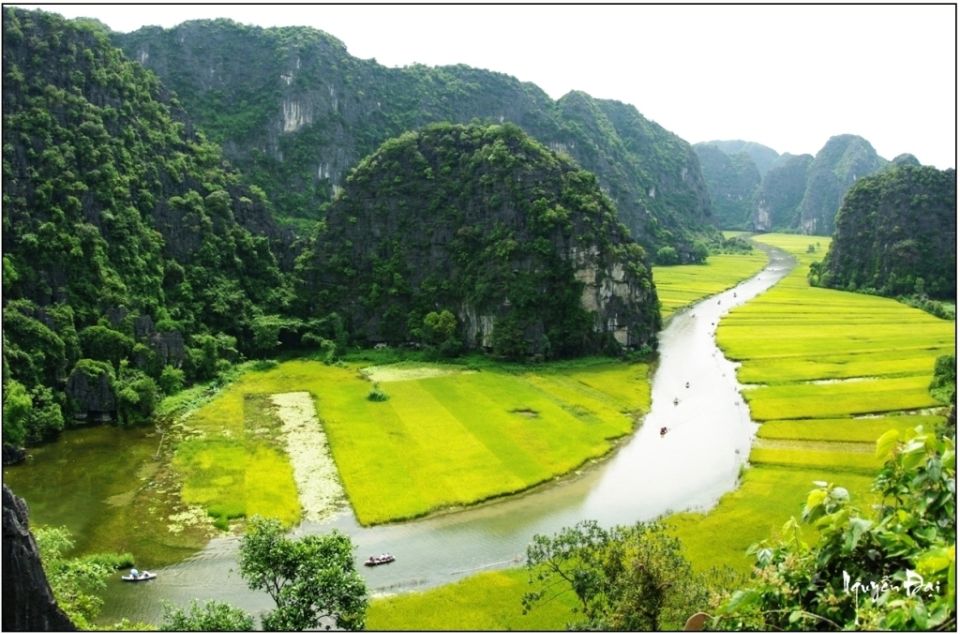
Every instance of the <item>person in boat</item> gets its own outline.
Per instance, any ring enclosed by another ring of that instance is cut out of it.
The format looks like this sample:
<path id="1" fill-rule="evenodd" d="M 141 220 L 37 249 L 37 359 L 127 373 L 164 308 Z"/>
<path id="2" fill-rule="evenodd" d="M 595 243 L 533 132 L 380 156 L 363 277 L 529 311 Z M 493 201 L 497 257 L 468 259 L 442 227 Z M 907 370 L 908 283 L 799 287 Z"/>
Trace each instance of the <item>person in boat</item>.
<path id="1" fill-rule="evenodd" d="M 660 430 L 660 435 L 664 437 L 668 430 L 668 429 L 666 426 L 662 426 Z"/>
<path id="2" fill-rule="evenodd" d="M 688 388 L 690 387 L 690 383 L 688 380 L 685 384 L 685 387 Z"/>
<path id="3" fill-rule="evenodd" d="M 130 572 L 130 576 L 134 579 L 135 579 L 139 578 L 140 574 L 140 572 L 135 568 L 131 568 Z"/>

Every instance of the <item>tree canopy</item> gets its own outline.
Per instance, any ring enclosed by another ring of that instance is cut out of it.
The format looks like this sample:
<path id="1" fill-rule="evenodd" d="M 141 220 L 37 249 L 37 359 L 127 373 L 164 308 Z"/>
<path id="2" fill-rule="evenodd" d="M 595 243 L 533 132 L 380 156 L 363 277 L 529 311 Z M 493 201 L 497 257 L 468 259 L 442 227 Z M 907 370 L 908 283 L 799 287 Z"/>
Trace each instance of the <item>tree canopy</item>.
<path id="1" fill-rule="evenodd" d="M 267 591 L 277 607 L 262 617 L 263 629 L 271 631 L 320 629 L 331 626 L 348 630 L 359 630 L 364 628 L 367 599 L 365 583 L 355 568 L 353 546 L 348 536 L 335 531 L 327 535 L 310 535 L 296 539 L 287 538 L 279 521 L 254 517 L 249 522 L 240 547 L 240 573 L 251 589 Z"/>

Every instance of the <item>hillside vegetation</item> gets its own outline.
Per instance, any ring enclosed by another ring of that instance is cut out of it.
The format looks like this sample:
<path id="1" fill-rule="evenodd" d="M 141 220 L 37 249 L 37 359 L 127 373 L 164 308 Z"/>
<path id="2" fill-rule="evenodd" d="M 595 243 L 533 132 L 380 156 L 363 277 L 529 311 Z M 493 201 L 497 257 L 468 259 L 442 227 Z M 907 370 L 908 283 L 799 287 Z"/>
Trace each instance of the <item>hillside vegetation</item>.
<path id="1" fill-rule="evenodd" d="M 811 280 L 826 287 L 873 292 L 889 296 L 917 294 L 943 299 L 956 300 L 956 174 L 954 170 L 939 171 L 934 168 L 903 166 L 859 181 L 848 193 L 837 217 L 837 227 L 831 247 L 823 263 L 812 271 Z"/>
<path id="2" fill-rule="evenodd" d="M 435 122 L 514 123 L 545 146 L 571 156 L 581 167 L 592 172 L 615 203 L 621 220 L 652 255 L 661 246 L 675 247 L 683 262 L 702 260 L 706 254 L 696 243 L 717 238 L 697 157 L 688 143 L 639 114 L 633 106 L 574 91 L 555 101 L 536 86 L 502 74 L 461 65 L 432 68 L 420 64 L 394 69 L 350 56 L 342 42 L 323 32 L 305 27 L 260 28 L 223 20 L 187 22 L 169 30 L 149 26 L 132 33 L 111 35 L 131 59 L 140 61 L 178 94 L 200 128 L 224 146 L 226 155 L 268 193 L 280 215 L 303 231 L 324 216 L 324 206 L 344 184 L 351 168 L 388 139 Z"/>
<path id="3" fill-rule="evenodd" d="M 3 86 L 3 331 L 4 379 L 22 403 L 8 420 L 5 400 L 4 440 L 20 443 L 49 437 L 75 418 L 104 417 L 133 422 L 149 417 L 161 387 L 172 391 L 183 380 L 211 378 L 219 361 L 247 348 L 252 323 L 263 313 L 282 311 L 290 298 L 290 284 L 281 273 L 273 249 L 279 235 L 263 193 L 226 167 L 217 148 L 190 127 L 178 105 L 150 72 L 124 58 L 95 23 L 68 22 L 53 14 L 4 9 Z"/>
<path id="4" fill-rule="evenodd" d="M 890 167 L 919 164 L 915 157 L 906 153 L 889 161 L 879 156 L 867 140 L 855 135 L 845 134 L 830 138 L 816 156 L 783 154 L 778 156 L 774 150 L 758 144 L 741 141 L 714 141 L 696 144 L 694 149 L 699 157 L 716 219 L 720 228 L 797 232 L 807 234 L 828 235 L 833 232 L 836 216 L 844 195 L 858 179 Z"/>
<path id="5" fill-rule="evenodd" d="M 332 203 L 324 226 L 298 263 L 299 297 L 308 302 L 307 314 L 326 306 L 347 317 L 347 328 L 365 342 L 398 344 L 433 337 L 449 353 L 461 346 L 491 350 L 501 358 L 562 357 L 627 347 L 653 347 L 660 322 L 655 291 L 645 255 L 618 220 L 612 202 L 601 193 L 595 178 L 567 159 L 546 149 L 513 125 L 471 126 L 439 124 L 391 140 L 360 163 L 347 179 L 343 193 Z M 446 313 L 446 326 L 437 322 Z"/>

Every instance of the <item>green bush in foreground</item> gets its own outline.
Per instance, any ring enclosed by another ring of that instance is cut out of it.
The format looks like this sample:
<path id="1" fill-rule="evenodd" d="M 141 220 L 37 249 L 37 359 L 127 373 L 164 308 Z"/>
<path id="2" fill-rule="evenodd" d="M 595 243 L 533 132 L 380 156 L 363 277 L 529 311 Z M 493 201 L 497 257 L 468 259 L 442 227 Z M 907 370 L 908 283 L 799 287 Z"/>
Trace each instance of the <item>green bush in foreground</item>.
<path id="1" fill-rule="evenodd" d="M 162 629 L 168 631 L 253 631 L 253 618 L 241 610 L 233 607 L 228 604 L 212 600 L 201 605 L 195 599 L 187 610 L 177 608 L 171 604 L 165 602 Z"/>
<path id="2" fill-rule="evenodd" d="M 574 611 L 583 615 L 580 620 L 567 624 L 571 629 L 652 631 L 662 629 L 678 629 L 689 616 L 705 606 L 708 600 L 708 587 L 702 575 L 696 574 L 682 554 L 680 541 L 660 523 L 638 523 L 629 527 L 619 526 L 606 530 L 593 521 L 586 521 L 563 529 L 553 537 L 536 535 L 527 550 L 527 566 L 531 583 L 540 588 L 523 596 L 523 605 L 525 613 L 542 600 L 549 600 L 572 590 L 581 603 Z"/>
<path id="3" fill-rule="evenodd" d="M 251 589 L 267 591 L 278 607 L 262 616 L 263 629 L 273 631 L 318 629 L 325 626 L 324 619 L 331 619 L 338 629 L 359 630 L 364 628 L 367 600 L 365 583 L 354 567 L 353 546 L 349 537 L 336 531 L 328 535 L 311 535 L 298 539 L 287 538 L 279 521 L 253 517 L 241 544 L 239 561 L 240 573 Z"/>
<path id="4" fill-rule="evenodd" d="M 877 440 L 877 456 L 888 458 L 874 485 L 882 500 L 875 513 L 865 514 L 851 505 L 846 489 L 823 482 L 809 494 L 802 518 L 819 529 L 819 540 L 811 547 L 800 538 L 800 526 L 793 518 L 785 524 L 781 540 L 773 544 L 761 543 L 751 548 L 758 560 L 751 582 L 721 603 L 710 625 L 723 630 L 807 630 L 811 629 L 922 630 L 935 629 L 954 630 L 956 626 L 956 556 L 955 445 L 953 439 L 918 430 L 890 431 Z"/>
<path id="5" fill-rule="evenodd" d="M 34 532 L 44 570 L 58 605 L 79 629 L 91 629 L 104 601 L 97 594 L 106 587 L 106 579 L 115 569 L 132 566 L 132 557 L 128 554 L 97 554 L 79 558 L 67 558 L 65 554 L 73 549 L 74 543 L 70 532 L 64 527 L 42 527 Z"/>

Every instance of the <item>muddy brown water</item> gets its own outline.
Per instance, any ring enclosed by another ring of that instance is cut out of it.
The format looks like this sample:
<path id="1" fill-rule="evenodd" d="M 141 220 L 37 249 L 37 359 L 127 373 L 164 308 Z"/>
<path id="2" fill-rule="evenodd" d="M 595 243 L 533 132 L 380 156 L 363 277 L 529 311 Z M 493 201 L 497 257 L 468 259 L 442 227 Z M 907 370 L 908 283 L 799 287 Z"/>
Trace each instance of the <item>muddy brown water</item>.
<path id="1" fill-rule="evenodd" d="M 410 591 L 448 583 L 474 572 L 522 564 L 526 547 L 535 533 L 550 534 L 584 519 L 594 519 L 606 526 L 632 523 L 683 510 L 708 509 L 736 485 L 740 468 L 747 458 L 756 427 L 739 392 L 734 365 L 724 357 L 715 344 L 716 325 L 726 312 L 770 288 L 793 268 L 795 261 L 782 251 L 770 250 L 770 261 L 764 270 L 736 287 L 675 314 L 660 335 L 660 360 L 652 384 L 652 405 L 640 428 L 609 459 L 583 469 L 580 473 L 523 495 L 424 519 L 376 527 L 359 527 L 349 509 L 322 523 L 303 523 L 294 534 L 322 533 L 335 528 L 350 535 L 357 548 L 357 563 L 373 595 Z M 239 538 L 215 538 L 203 550 L 187 560 L 158 570 L 159 578 L 146 584 L 110 583 L 100 622 L 111 623 L 123 618 L 158 622 L 162 614 L 161 600 L 187 606 L 192 599 L 225 601 L 255 614 L 273 606 L 267 594 L 249 590 L 238 574 L 237 554 Z M 386 552 L 396 555 L 396 562 L 371 569 L 359 565 L 368 556 Z"/>

